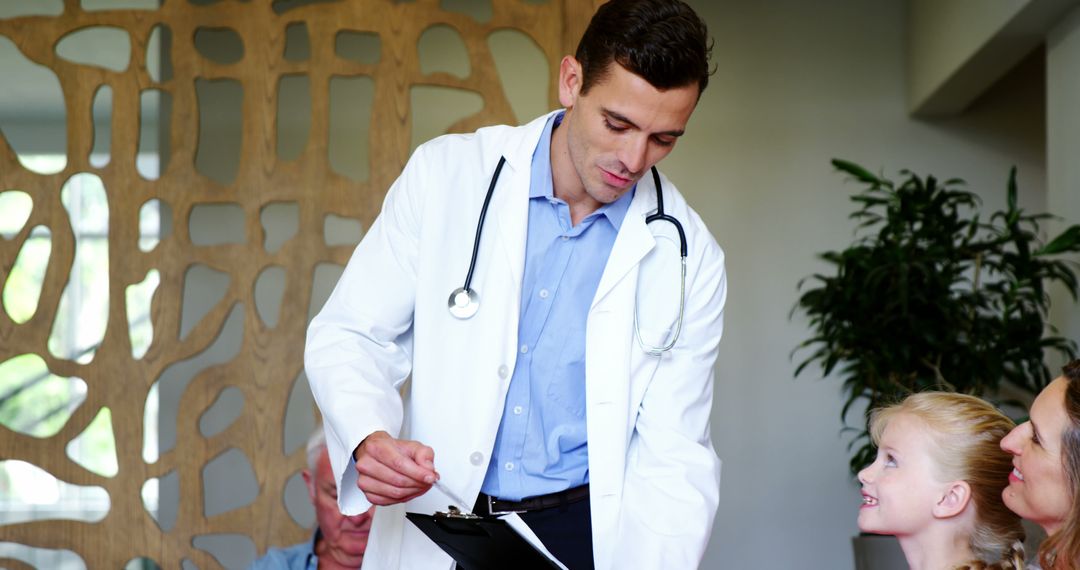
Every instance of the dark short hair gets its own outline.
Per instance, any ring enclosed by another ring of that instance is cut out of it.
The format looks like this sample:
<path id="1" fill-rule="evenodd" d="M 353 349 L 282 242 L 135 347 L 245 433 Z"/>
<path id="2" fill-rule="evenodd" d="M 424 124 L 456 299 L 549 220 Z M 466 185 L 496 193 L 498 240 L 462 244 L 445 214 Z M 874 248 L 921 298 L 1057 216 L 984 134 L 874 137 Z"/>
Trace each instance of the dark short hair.
<path id="1" fill-rule="evenodd" d="M 582 66 L 582 94 L 586 93 L 590 87 L 605 78 L 612 62 L 643 78 L 653 86 L 661 90 L 697 84 L 701 93 L 706 88 L 710 74 L 709 59 L 712 47 L 705 24 L 690 6 L 679 0 L 611 0 L 601 6 L 591 20 L 578 46 L 575 56 Z"/>

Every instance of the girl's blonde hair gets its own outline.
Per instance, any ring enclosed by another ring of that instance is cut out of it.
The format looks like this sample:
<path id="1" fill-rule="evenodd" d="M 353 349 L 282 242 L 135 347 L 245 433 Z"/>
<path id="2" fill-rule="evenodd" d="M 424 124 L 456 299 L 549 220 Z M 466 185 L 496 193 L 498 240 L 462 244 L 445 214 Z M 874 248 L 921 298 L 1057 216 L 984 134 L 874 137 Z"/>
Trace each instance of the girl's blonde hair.
<path id="1" fill-rule="evenodd" d="M 1008 476 L 1013 467 L 1011 455 L 1001 449 L 1000 442 L 1015 426 L 1014 422 L 985 401 L 970 395 L 942 392 L 924 392 L 911 395 L 898 404 L 874 410 L 870 415 L 869 430 L 873 443 L 877 445 L 889 421 L 900 414 L 909 414 L 921 420 L 928 427 L 934 445 L 928 450 L 943 481 L 963 480 L 970 486 L 972 503 L 975 509 L 975 525 L 970 540 L 971 550 L 978 559 L 965 566 L 973 570 L 988 569 L 1023 569 L 1023 531 L 1020 517 L 1006 507 L 1001 498 L 1003 489 L 1008 485 Z"/>

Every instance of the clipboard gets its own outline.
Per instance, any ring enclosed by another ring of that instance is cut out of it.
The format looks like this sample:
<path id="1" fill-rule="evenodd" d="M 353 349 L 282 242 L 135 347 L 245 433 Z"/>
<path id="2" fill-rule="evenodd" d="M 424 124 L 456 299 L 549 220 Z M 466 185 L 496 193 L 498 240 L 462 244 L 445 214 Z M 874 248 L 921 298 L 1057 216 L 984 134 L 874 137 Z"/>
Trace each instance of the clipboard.
<path id="1" fill-rule="evenodd" d="M 461 512 L 452 506 L 449 513 L 440 512 L 430 515 L 407 512 L 406 517 L 465 570 L 503 570 L 510 567 L 519 570 L 559 570 L 560 567 L 534 546 L 504 520 L 499 518 L 486 518 Z"/>

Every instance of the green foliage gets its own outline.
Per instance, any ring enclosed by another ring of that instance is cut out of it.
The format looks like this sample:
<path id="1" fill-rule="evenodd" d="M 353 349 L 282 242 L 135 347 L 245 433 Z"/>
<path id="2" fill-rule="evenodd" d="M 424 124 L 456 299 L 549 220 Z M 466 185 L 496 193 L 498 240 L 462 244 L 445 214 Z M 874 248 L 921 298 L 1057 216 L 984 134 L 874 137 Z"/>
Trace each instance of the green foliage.
<path id="1" fill-rule="evenodd" d="M 74 410 L 85 399 L 86 385 L 82 380 L 75 378 L 63 378 L 50 374 L 45 361 L 39 356 L 33 353 L 16 356 L 0 363 L 0 424 L 13 431 L 37 437 L 50 437 L 59 432 Z"/>
<path id="2" fill-rule="evenodd" d="M 845 397 L 841 420 L 847 425 L 849 411 L 856 402 L 865 401 L 870 409 L 894 403 L 911 393 L 926 390 L 946 390 L 978 395 L 994 394 L 1003 381 L 1034 395 L 1053 379 L 1044 361 L 1044 351 L 1051 350 L 1070 358 L 1075 355 L 1075 342 L 1056 335 L 1046 324 L 1049 302 L 1046 287 L 1054 281 L 1062 284 L 1077 298 L 1076 264 L 1061 257 L 1080 251 L 1080 226 L 1073 226 L 1044 243 L 1038 223 L 1051 215 L 1025 213 L 1017 204 L 1016 169 L 1011 170 L 1007 188 L 1007 207 L 983 221 L 979 215 L 980 198 L 965 189 L 962 179 L 941 181 L 902 170 L 899 185 L 852 163 L 834 159 L 831 164 L 865 186 L 850 199 L 858 205 L 850 217 L 858 223 L 855 240 L 847 249 L 819 254 L 836 271 L 832 274 L 816 274 L 799 282 L 801 295 L 793 311 L 801 311 L 808 316 L 812 335 L 793 351 L 812 350 L 798 365 L 795 376 L 816 361 L 826 376 L 836 371 L 843 381 Z M 857 432 L 848 449 L 856 448 L 849 463 L 853 473 L 874 459 L 874 451 L 862 420 L 858 427 L 844 428 Z"/>

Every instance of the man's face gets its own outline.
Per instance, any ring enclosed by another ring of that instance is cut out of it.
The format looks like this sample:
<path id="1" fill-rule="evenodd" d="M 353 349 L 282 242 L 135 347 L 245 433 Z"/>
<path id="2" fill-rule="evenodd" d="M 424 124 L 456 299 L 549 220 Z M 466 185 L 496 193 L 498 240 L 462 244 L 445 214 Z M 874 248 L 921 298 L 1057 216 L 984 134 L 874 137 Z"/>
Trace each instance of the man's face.
<path id="1" fill-rule="evenodd" d="M 600 205 L 614 202 L 647 173 L 652 166 L 668 155 L 683 132 L 697 103 L 699 92 L 697 84 L 664 90 L 658 90 L 641 77 L 614 63 L 609 64 L 606 76 L 594 83 L 586 93 L 581 93 L 581 66 L 573 57 L 566 56 L 560 66 L 560 101 L 567 110 L 561 128 L 566 128 L 567 148 L 574 172 L 554 172 L 556 187 L 575 196 L 581 191 Z"/>
<path id="2" fill-rule="evenodd" d="M 359 515 L 351 516 L 342 516 L 337 503 L 337 489 L 327 451 L 324 448 L 316 465 L 314 476 L 306 469 L 302 474 L 308 488 L 310 498 L 315 509 L 317 522 L 322 533 L 323 546 L 317 547 L 318 556 L 331 556 L 341 565 L 359 568 L 366 548 L 371 525 L 374 507 Z"/>

